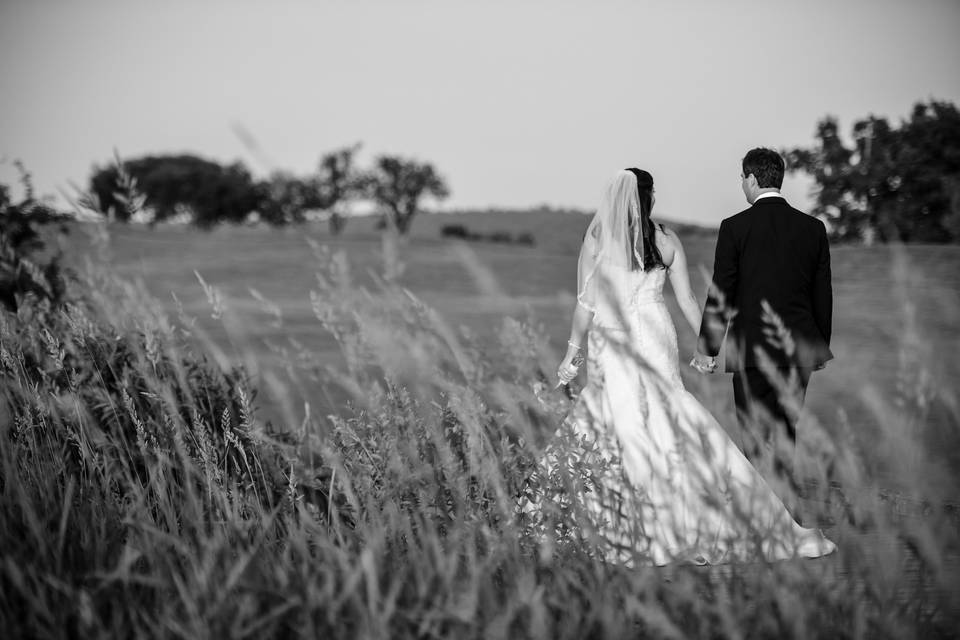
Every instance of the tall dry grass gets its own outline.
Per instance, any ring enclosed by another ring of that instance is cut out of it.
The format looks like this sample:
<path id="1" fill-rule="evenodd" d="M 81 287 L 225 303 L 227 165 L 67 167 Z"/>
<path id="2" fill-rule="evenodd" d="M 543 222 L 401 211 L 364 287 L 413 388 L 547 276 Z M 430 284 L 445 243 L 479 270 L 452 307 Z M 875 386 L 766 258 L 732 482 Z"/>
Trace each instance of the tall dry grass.
<path id="1" fill-rule="evenodd" d="M 799 455 L 824 504 L 844 488 L 842 509 L 827 513 L 838 520 L 839 553 L 817 561 L 754 562 L 713 567 L 624 565 L 612 560 L 586 498 L 609 476 L 611 460 L 597 454 L 561 420 L 571 406 L 563 394 L 535 392 L 556 363 L 553 351 L 534 321 L 504 320 L 497 346 L 482 345 L 395 283 L 403 251 L 386 236 L 383 271 L 373 289 L 355 286 L 347 257 L 315 246 L 317 283 L 310 296 L 320 330 L 336 336 L 347 367 L 330 367 L 303 347 L 278 370 L 254 362 L 234 368 L 235 358 L 217 352 L 190 317 L 171 318 L 138 286 L 93 266 L 76 281 L 68 304 L 57 307 L 28 296 L 17 312 L 0 315 L 0 618 L 6 637 L 504 637 L 517 638 L 732 637 L 950 637 L 958 626 L 956 597 L 957 516 L 948 509 L 957 479 L 930 464 L 904 433 L 936 406 L 957 407 L 955 395 L 926 374 L 922 335 L 905 323 L 902 396 L 871 398 L 883 426 L 875 445 L 895 458 L 911 457 L 901 468 L 904 494 L 926 502 L 925 514 L 905 518 L 899 501 L 870 490 L 856 451 L 844 446 L 843 424 L 818 429 Z M 336 415 L 314 416 L 298 381 L 313 376 L 351 400 Z M 226 328 L 243 326 L 214 284 L 201 281 Z M 258 413 L 260 393 L 283 406 L 283 421 L 265 421 Z M 464 261 L 482 280 L 487 275 L 466 253 Z M 866 537 L 891 543 L 878 550 L 861 541 Z M 540 462 L 549 448 L 555 462 L 546 472 Z"/>

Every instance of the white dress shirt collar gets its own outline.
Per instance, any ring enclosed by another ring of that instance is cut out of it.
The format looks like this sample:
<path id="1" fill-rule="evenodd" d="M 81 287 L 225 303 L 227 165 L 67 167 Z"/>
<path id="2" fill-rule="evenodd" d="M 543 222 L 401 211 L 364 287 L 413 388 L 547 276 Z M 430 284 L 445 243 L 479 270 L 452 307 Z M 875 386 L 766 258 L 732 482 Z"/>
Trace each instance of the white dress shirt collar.
<path id="1" fill-rule="evenodd" d="M 766 192 L 758 195 L 754 200 L 754 204 L 761 199 L 771 197 L 783 198 L 783 195 L 778 191 L 773 192 Z"/>

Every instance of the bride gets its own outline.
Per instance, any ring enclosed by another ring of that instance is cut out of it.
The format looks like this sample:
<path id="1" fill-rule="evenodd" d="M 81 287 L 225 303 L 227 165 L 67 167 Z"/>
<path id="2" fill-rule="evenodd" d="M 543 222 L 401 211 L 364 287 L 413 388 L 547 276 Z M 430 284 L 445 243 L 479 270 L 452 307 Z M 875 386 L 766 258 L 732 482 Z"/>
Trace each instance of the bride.
<path id="1" fill-rule="evenodd" d="M 651 210 L 655 201 L 652 175 L 634 167 L 615 174 L 584 237 L 578 264 L 578 293 L 567 352 L 557 371 L 561 383 L 568 384 L 577 374 L 586 340 L 587 382 L 568 420 L 575 433 L 600 447 L 619 464 L 623 486 L 597 486 L 599 494 L 618 497 L 615 504 L 590 496 L 599 518 L 610 530 L 608 537 L 623 554 L 644 556 L 658 566 L 676 561 L 703 563 L 824 556 L 835 550 L 835 545 L 815 529 L 801 527 L 711 414 L 685 389 L 680 377 L 676 330 L 664 302 L 663 287 L 668 275 L 681 310 L 696 335 L 702 313 L 692 292 L 683 248 L 676 233 L 651 221 Z M 616 484 L 616 478 L 607 478 L 598 484 Z"/>

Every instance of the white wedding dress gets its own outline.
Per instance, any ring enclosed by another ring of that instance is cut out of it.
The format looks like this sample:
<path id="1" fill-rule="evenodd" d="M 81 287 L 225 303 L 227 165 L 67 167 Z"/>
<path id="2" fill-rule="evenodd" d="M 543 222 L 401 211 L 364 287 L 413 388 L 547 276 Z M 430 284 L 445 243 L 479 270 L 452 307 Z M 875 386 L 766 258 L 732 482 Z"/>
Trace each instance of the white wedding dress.
<path id="1" fill-rule="evenodd" d="M 601 264 L 595 274 L 597 287 L 588 304 L 582 297 L 580 303 L 595 313 L 588 340 L 587 382 L 567 420 L 570 428 L 615 464 L 609 474 L 596 480 L 596 492 L 586 497 L 605 535 L 624 558 L 644 557 L 657 566 L 676 561 L 704 563 L 820 556 L 832 552 L 836 547 L 817 530 L 798 525 L 780 500 L 715 419 L 684 386 L 680 376 L 676 329 L 662 297 L 667 269 L 632 270 L 613 264 Z"/>

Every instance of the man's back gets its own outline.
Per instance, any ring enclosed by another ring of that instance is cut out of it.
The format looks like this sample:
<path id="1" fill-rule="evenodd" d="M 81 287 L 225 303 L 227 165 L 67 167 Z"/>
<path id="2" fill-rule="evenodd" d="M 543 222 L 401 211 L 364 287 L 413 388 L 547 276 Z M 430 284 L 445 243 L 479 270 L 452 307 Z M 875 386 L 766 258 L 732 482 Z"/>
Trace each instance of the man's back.
<path id="1" fill-rule="evenodd" d="M 723 221 L 718 241 L 715 280 L 727 301 L 736 311 L 730 329 L 727 369 L 733 371 L 758 366 L 754 347 L 761 346 L 771 355 L 778 366 L 793 364 L 810 369 L 833 358 L 828 348 L 831 332 L 832 300 L 829 248 L 823 223 L 790 206 L 781 196 L 758 199 L 749 209 Z M 771 327 L 764 319 L 763 301 L 767 301 L 789 330 L 796 344 L 796 355 L 792 358 L 770 344 L 765 331 Z"/>
<path id="2" fill-rule="evenodd" d="M 700 340 L 692 363 L 699 371 L 712 372 L 728 329 L 726 368 L 733 373 L 734 400 L 743 433 L 743 452 L 752 462 L 774 451 L 774 471 L 788 480 L 792 478 L 792 456 L 777 454 L 780 438 L 796 443 L 796 428 L 811 374 L 833 357 L 829 349 L 832 317 L 832 293 L 829 245 L 823 223 L 789 206 L 780 193 L 785 172 L 785 161 L 776 151 L 759 146 L 747 152 L 741 162 L 741 187 L 750 208 L 721 222 L 715 255 L 713 282 L 701 321 Z M 778 338 L 776 320 L 764 311 L 766 302 L 793 339 L 778 345 L 770 343 L 769 337 Z M 757 356 L 758 349 L 766 352 L 780 372 L 772 373 Z M 778 381 L 789 374 L 792 383 L 785 389 Z M 787 372 L 795 365 L 799 370 Z"/>

